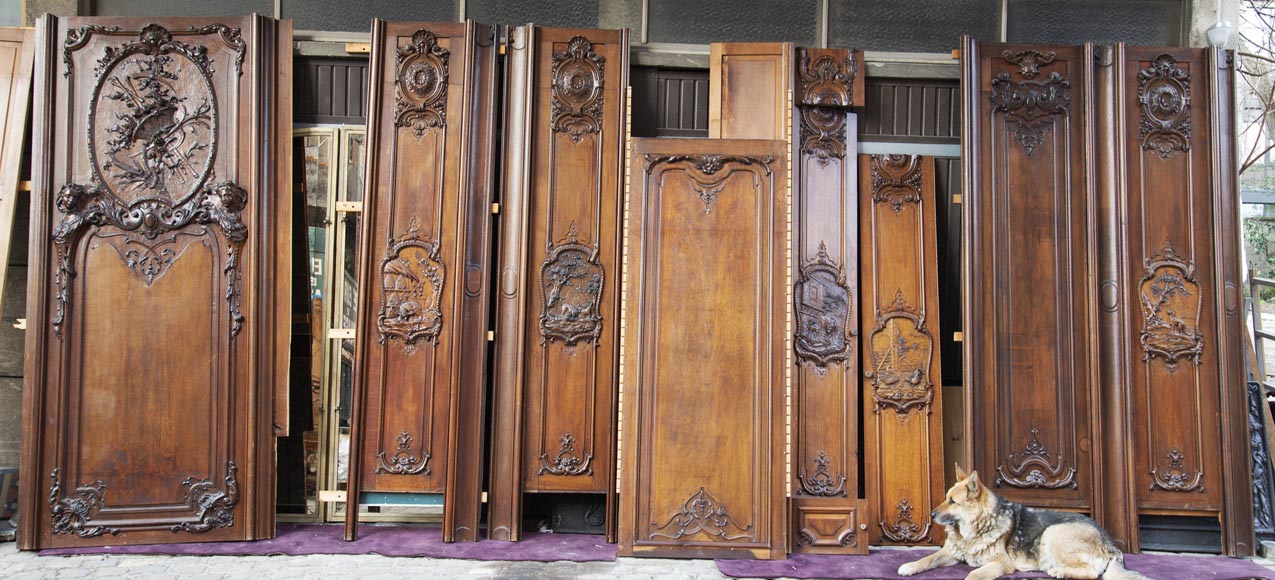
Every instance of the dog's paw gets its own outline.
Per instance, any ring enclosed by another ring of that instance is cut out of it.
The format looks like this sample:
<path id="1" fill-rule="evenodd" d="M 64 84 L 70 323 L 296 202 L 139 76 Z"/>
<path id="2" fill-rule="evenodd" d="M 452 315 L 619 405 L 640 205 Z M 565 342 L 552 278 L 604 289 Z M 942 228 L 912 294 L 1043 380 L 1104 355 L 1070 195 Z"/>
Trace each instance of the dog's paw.
<path id="1" fill-rule="evenodd" d="M 925 571 L 924 566 L 919 562 L 911 562 L 903 564 L 899 567 L 897 574 L 901 576 L 911 576 L 919 573 Z"/>
<path id="2" fill-rule="evenodd" d="M 1067 577 L 1062 569 L 1054 567 L 1056 568 L 1050 568 L 1045 571 L 1050 577 L 1055 578 L 1062 579 L 1066 579 Z"/>

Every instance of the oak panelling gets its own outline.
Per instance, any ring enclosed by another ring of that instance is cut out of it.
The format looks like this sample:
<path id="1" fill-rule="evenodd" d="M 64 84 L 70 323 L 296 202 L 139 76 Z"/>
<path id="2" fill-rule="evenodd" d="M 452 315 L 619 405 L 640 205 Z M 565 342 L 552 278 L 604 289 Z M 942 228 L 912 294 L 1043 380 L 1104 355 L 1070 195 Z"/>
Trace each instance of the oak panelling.
<path id="1" fill-rule="evenodd" d="M 868 532 L 873 544 L 941 544 L 944 531 L 930 521 L 929 512 L 944 499 L 941 372 L 938 339 L 937 253 L 935 239 L 934 158 L 901 155 L 859 156 L 859 213 L 863 378 L 863 400 L 865 467 L 865 495 L 871 505 Z"/>
<path id="2" fill-rule="evenodd" d="M 794 238 L 792 269 L 795 317 L 793 335 L 796 356 L 792 408 L 792 446 L 790 467 L 794 550 L 807 553 L 867 553 L 868 540 L 858 527 L 863 523 L 858 481 L 861 458 L 859 440 L 859 225 L 858 208 L 857 118 L 849 106 L 862 99 L 861 52 L 844 49 L 802 49 L 798 49 L 798 81 L 794 98 L 797 126 L 793 200 Z"/>
<path id="3" fill-rule="evenodd" d="M 444 541 L 477 540 L 479 497 L 482 481 L 482 441 L 484 377 L 489 305 L 488 276 L 495 118 L 495 36 L 493 28 L 475 23 L 377 22 L 373 22 L 372 94 L 368 124 L 369 160 L 365 191 L 354 389 L 350 498 L 364 492 L 444 493 Z M 346 509 L 347 538 L 353 539 L 358 510 Z"/>
<path id="4" fill-rule="evenodd" d="M 522 492 L 614 493 L 615 425 L 620 239 L 619 222 L 625 101 L 628 83 L 628 36 L 626 31 L 540 28 L 528 25 L 513 30 L 509 47 L 505 185 L 502 213 L 500 296 L 498 310 L 489 531 L 493 539 L 518 540 Z"/>
<path id="5" fill-rule="evenodd" d="M 966 94 L 973 119 L 966 136 L 965 173 L 966 290 L 965 295 L 965 370 L 967 442 L 973 454 L 973 465 L 1000 495 L 1024 504 L 1091 511 L 1100 484 L 1097 428 L 1096 241 L 1096 202 L 1089 160 L 1091 146 L 1089 101 L 1092 90 L 1091 47 L 1029 46 L 983 43 L 969 46 Z"/>
<path id="6" fill-rule="evenodd" d="M 786 529 L 784 482 L 784 406 L 786 373 L 791 360 L 786 337 L 790 305 L 786 141 L 633 139 L 631 147 L 630 190 L 626 197 L 625 228 L 623 399 L 620 554 L 663 557 L 784 557 Z"/>
<path id="7" fill-rule="evenodd" d="M 23 148 L 30 109 L 32 74 L 35 50 L 34 31 L 29 29 L 5 29 L 0 29 L 0 208 L 0 264 L 10 264 L 9 256 L 23 155 Z M 0 269 L 0 289 L 5 287 L 6 268 Z"/>
<path id="8" fill-rule="evenodd" d="M 710 50 L 710 74 L 708 132 L 709 138 L 742 139 L 787 139 L 790 110 L 787 93 L 794 88 L 793 69 L 795 64 L 793 43 L 712 43 Z M 860 90 L 858 103 L 862 100 L 861 84 Z"/>
<path id="9" fill-rule="evenodd" d="M 1227 553 L 1251 552 L 1253 541 L 1243 382 L 1236 191 L 1234 185 L 1232 107 L 1230 56 L 1210 50 L 1116 47 L 1118 113 L 1124 138 L 1117 151 L 1123 156 L 1125 173 L 1119 199 L 1125 211 L 1123 303 L 1129 323 L 1123 334 L 1133 356 L 1129 362 L 1131 473 L 1138 511 L 1143 514 L 1191 511 L 1223 514 Z"/>
<path id="10" fill-rule="evenodd" d="M 273 397 L 286 397 L 290 319 L 290 224 L 291 24 L 256 16 L 218 20 L 186 18 L 44 18 L 36 26 L 37 50 L 31 247 L 22 470 L 32 475 L 21 491 L 22 548 L 255 539 L 274 536 L 274 434 L 287 432 L 286 408 Z"/>

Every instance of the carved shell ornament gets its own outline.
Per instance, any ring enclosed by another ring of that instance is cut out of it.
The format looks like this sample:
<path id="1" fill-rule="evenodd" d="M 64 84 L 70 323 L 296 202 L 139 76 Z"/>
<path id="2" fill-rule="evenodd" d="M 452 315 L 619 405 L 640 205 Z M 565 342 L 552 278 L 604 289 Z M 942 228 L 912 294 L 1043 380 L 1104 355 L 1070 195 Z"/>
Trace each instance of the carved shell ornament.
<path id="1" fill-rule="evenodd" d="M 853 86 L 858 74 L 857 65 L 852 52 L 844 50 L 844 59 L 839 59 L 830 54 L 820 54 L 812 58 L 812 49 L 801 48 L 798 72 L 800 87 L 799 104 L 804 106 L 845 108 L 854 106 L 853 97 Z"/>
<path id="2" fill-rule="evenodd" d="M 1162 54 L 1154 59 L 1150 67 L 1138 73 L 1138 97 L 1141 105 L 1140 136 L 1144 150 L 1154 150 L 1162 159 L 1190 149 L 1191 122 L 1190 117 L 1191 92 L 1190 77 L 1186 70 L 1179 67 L 1177 62 L 1170 54 Z"/>
<path id="3" fill-rule="evenodd" d="M 555 53 L 552 58 L 551 81 L 551 127 L 554 132 L 566 132 L 574 143 L 579 143 L 584 135 L 600 132 L 602 119 L 605 58 L 594 52 L 593 46 L 584 36 L 575 36 L 568 41 L 565 50 Z"/>
<path id="4" fill-rule="evenodd" d="M 219 112 L 217 96 L 213 88 L 214 60 L 209 57 L 207 45 L 184 43 L 176 37 L 214 35 L 217 42 L 229 48 L 239 73 L 246 48 L 238 30 L 217 24 L 174 32 L 153 23 L 133 33 L 116 27 L 86 26 L 68 32 L 62 53 L 68 76 L 73 71 L 74 53 L 86 46 L 93 35 L 136 36 L 134 40 L 102 46 L 102 56 L 96 61 L 88 115 L 88 151 L 92 173 L 90 184 L 66 183 L 54 198 L 62 218 L 54 229 L 56 305 L 51 323 L 60 341 L 70 299 L 75 247 L 89 229 L 107 226 L 121 230 L 130 241 L 145 240 L 145 250 L 119 252 L 131 270 L 149 287 L 177 257 L 177 252 L 163 248 L 165 234 L 184 230 L 198 236 L 211 232 L 206 226 L 216 226 L 228 243 L 223 264 L 231 322 L 229 336 L 233 339 L 245 323 L 240 304 L 240 254 L 249 230 L 240 218 L 250 196 L 233 181 L 214 182 L 213 164 L 218 152 Z"/>
<path id="5" fill-rule="evenodd" d="M 431 129 L 441 129 L 446 123 L 446 105 L 449 71 L 449 51 L 438 45 L 436 36 L 428 30 L 422 29 L 414 33 L 408 45 L 398 47 L 396 58 L 395 104 L 395 127 L 410 127 L 418 139 Z"/>
<path id="6" fill-rule="evenodd" d="M 921 200 L 922 173 L 920 156 L 891 154 L 870 156 L 871 182 L 871 199 L 876 203 L 888 202 L 896 215 L 902 212 L 905 204 L 918 204 Z"/>

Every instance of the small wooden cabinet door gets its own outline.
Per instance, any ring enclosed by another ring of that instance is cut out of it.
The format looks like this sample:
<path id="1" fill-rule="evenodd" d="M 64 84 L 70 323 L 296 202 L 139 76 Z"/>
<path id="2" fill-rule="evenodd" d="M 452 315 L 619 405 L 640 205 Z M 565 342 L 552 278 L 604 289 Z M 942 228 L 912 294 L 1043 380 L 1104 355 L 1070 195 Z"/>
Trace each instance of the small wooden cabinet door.
<path id="1" fill-rule="evenodd" d="M 7 265 L 0 269 L 0 288 L 4 288 L 8 268 L 15 212 L 23 164 L 23 152 L 30 110 L 31 90 L 35 46 L 33 29 L 4 28 L 0 30 L 0 119 L 3 123 L 3 130 L 0 134 L 0 264 Z"/>
<path id="2" fill-rule="evenodd" d="M 785 437 L 784 408 L 790 352 L 786 335 L 790 315 L 786 141 L 633 139 L 630 154 L 630 191 L 626 197 L 625 228 L 623 398 L 620 554 L 665 557 L 784 557 L 786 528 L 784 482 Z"/>
<path id="3" fill-rule="evenodd" d="M 529 25 L 512 29 L 507 66 L 504 187 L 501 203 L 501 238 L 489 510 L 492 539 L 518 540 L 523 492 L 597 493 L 607 495 L 608 530 L 614 530 L 615 423 L 617 378 L 620 233 L 619 224 L 629 47 L 627 31 L 541 28 Z"/>
<path id="4" fill-rule="evenodd" d="M 1252 551 L 1252 527 L 1244 370 L 1241 341 L 1243 330 L 1234 164 L 1234 126 L 1229 54 L 1202 49 L 1116 47 L 1118 113 L 1125 140 L 1117 145 L 1126 170 L 1119 200 L 1125 211 L 1123 290 L 1120 299 L 1128 322 L 1123 335 L 1128 348 L 1131 454 L 1129 469 L 1139 513 L 1188 512 L 1223 515 L 1223 536 L 1228 552 Z"/>
<path id="5" fill-rule="evenodd" d="M 867 527 L 873 544 L 941 544 L 944 532 L 928 515 L 944 498 L 941 391 L 938 341 L 937 258 L 935 236 L 934 158 L 903 155 L 862 155 L 860 159 L 859 211 L 862 337 L 865 491 L 873 516 Z"/>
<path id="6" fill-rule="evenodd" d="M 274 429 L 286 433 L 286 420 L 274 418 L 274 396 L 286 396 L 289 329 L 290 230 L 291 24 L 256 16 L 214 20 L 186 18 L 44 18 L 38 20 L 31 241 L 21 503 L 23 548 L 257 539 L 274 536 Z"/>
<path id="7" fill-rule="evenodd" d="M 862 52 L 843 49 L 797 49 L 796 127 L 793 204 L 793 255 L 792 270 L 795 318 L 792 338 L 795 357 L 792 409 L 792 452 L 788 485 L 791 489 L 794 551 L 808 553 L 867 554 L 866 522 L 860 509 L 859 465 L 862 458 L 859 442 L 859 230 L 857 124 L 851 105 L 862 99 L 863 81 L 859 74 Z"/>
<path id="8" fill-rule="evenodd" d="M 709 137 L 729 139 L 787 139 L 792 111 L 788 99 L 793 86 L 793 68 L 795 63 L 792 43 L 712 43 L 710 50 Z"/>
<path id="9" fill-rule="evenodd" d="M 475 23 L 375 22 L 368 120 L 368 169 L 365 184 L 355 368 L 349 494 L 351 501 L 363 492 L 443 493 L 444 497 L 443 540 L 477 540 L 482 470 L 482 438 L 489 300 L 490 230 L 495 120 L 495 37 L 493 28 Z M 346 509 L 347 537 L 353 539 L 358 509 Z"/>
<path id="10" fill-rule="evenodd" d="M 1089 158 L 1093 54 L 1089 46 L 1025 46 L 982 43 L 970 46 L 968 60 L 977 70 L 966 86 L 972 114 L 966 148 L 965 238 L 966 242 L 965 349 L 966 421 L 974 468 L 998 494 L 1024 504 L 1088 511 L 1095 509 L 1095 487 L 1101 480 L 1095 444 L 1097 383 L 1096 274 L 1096 204 Z"/>

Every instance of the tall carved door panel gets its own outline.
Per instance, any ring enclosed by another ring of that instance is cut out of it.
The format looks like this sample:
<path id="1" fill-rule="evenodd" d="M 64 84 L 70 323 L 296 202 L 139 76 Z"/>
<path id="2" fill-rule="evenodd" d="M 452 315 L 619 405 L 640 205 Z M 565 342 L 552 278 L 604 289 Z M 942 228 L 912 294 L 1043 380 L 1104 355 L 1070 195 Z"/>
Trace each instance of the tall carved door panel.
<path id="1" fill-rule="evenodd" d="M 967 137 L 966 158 L 966 324 L 977 330 L 966 334 L 967 429 L 974 456 L 972 466 L 999 495 L 1031 505 L 1093 510 L 1098 475 L 1095 451 L 1096 347 L 1095 338 L 1096 294 L 1094 290 L 1096 229 L 1092 171 L 1085 165 L 1092 142 L 1088 132 L 1093 58 L 1091 47 L 1065 46 L 1034 47 L 983 43 L 967 47 L 967 63 L 975 68 L 965 96 L 977 120 Z"/>
<path id="2" fill-rule="evenodd" d="M 939 351 L 938 347 L 937 256 L 935 237 L 934 158 L 902 155 L 860 155 L 859 211 L 863 377 L 863 400 L 866 496 L 873 516 L 867 527 L 873 544 L 941 544 L 944 531 L 928 517 L 932 509 L 943 501 L 944 490 Z"/>
<path id="3" fill-rule="evenodd" d="M 21 491 L 22 548 L 255 539 L 274 535 L 274 434 L 287 432 L 286 414 L 276 415 L 274 402 L 286 398 L 289 321 L 290 234 L 291 25 L 261 17 L 212 19 L 60 18 L 46 16 L 38 20 L 31 246 L 22 470 L 30 476 Z"/>
<path id="4" fill-rule="evenodd" d="M 630 154 L 630 188 L 626 198 L 622 378 L 622 445 L 620 551 L 624 556 L 784 558 L 786 533 L 784 479 L 785 439 L 784 407 L 788 365 L 792 362 L 787 337 L 791 299 L 788 276 L 787 141 L 633 139 Z"/>
<path id="5" fill-rule="evenodd" d="M 787 94 L 794 88 L 793 67 L 795 63 L 792 43 L 713 43 L 710 48 L 709 137 L 731 139 L 787 139 L 792 111 Z"/>
<path id="6" fill-rule="evenodd" d="M 1182 512 L 1223 513 L 1223 533 L 1228 552 L 1253 549 L 1248 474 L 1248 446 L 1241 334 L 1242 323 L 1234 158 L 1234 121 L 1230 114 L 1233 97 L 1229 55 L 1211 50 L 1116 47 L 1118 124 L 1125 137 L 1117 146 L 1126 170 L 1118 195 L 1124 216 L 1122 308 L 1129 323 L 1123 334 L 1129 353 L 1129 426 L 1133 447 L 1129 469 L 1139 513 Z"/>
<path id="7" fill-rule="evenodd" d="M 620 239 L 619 220 L 629 48 L 627 31 L 540 28 L 529 25 L 511 30 L 507 74 L 504 192 L 501 202 L 501 240 L 493 420 L 492 470 L 489 496 L 490 534 L 493 539 L 518 540 L 523 492 L 599 493 L 607 495 L 608 533 L 613 536 L 616 390 Z"/>
<path id="8" fill-rule="evenodd" d="M 443 493 L 444 499 L 443 540 L 477 540 L 482 472 L 482 437 L 489 299 L 490 211 L 495 140 L 495 33 L 491 27 L 474 23 L 383 22 L 373 21 L 373 46 L 368 123 L 368 154 L 355 363 L 349 501 L 366 492 Z M 358 509 L 346 509 L 346 536 L 353 540 Z"/>
<path id="9" fill-rule="evenodd" d="M 858 169 L 856 116 L 850 107 L 863 103 L 862 52 L 843 49 L 797 49 L 796 116 L 798 120 L 793 185 L 794 244 L 792 270 L 795 317 L 793 341 L 795 357 L 792 411 L 791 489 L 794 550 L 808 553 L 867 553 L 866 522 L 859 498 L 859 269 Z"/>

